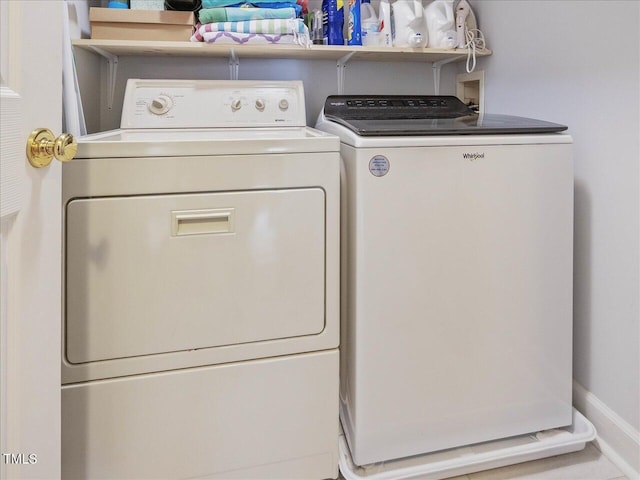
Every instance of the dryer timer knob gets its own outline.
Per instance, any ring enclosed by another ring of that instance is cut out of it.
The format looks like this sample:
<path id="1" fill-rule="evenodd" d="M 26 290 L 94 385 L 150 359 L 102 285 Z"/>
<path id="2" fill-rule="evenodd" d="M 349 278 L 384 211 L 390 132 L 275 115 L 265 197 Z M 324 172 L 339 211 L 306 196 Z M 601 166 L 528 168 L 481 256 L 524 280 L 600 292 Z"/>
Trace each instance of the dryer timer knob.
<path id="1" fill-rule="evenodd" d="M 153 99 L 149 105 L 150 112 L 156 115 L 162 115 L 168 112 L 173 106 L 173 101 L 169 96 L 165 95 L 159 95 Z"/>
<path id="2" fill-rule="evenodd" d="M 286 100 L 288 99 L 281 99 L 278 104 L 280 110 L 282 111 L 286 111 L 289 107 L 289 102 Z"/>

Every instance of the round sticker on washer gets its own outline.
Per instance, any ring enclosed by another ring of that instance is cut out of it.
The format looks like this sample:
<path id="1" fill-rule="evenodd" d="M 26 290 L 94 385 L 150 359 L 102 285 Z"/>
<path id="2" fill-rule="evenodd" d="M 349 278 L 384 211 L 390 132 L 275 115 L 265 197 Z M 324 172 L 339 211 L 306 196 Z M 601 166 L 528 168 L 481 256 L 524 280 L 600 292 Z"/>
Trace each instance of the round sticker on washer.
<path id="1" fill-rule="evenodd" d="M 377 156 L 372 157 L 369 163 L 369 169 L 372 174 L 377 177 L 381 177 L 385 175 L 389 172 L 390 166 L 389 160 L 385 156 L 379 155 L 375 155 Z"/>

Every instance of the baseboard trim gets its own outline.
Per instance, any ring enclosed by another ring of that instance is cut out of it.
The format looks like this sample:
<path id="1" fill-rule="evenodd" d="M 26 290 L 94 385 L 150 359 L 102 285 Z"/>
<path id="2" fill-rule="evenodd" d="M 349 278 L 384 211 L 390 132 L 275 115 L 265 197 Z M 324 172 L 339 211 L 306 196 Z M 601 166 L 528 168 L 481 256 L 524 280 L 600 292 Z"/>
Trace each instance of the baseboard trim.
<path id="1" fill-rule="evenodd" d="M 596 428 L 597 432 L 596 446 L 628 477 L 633 480 L 640 480 L 640 433 L 594 395 L 574 380 L 573 385 L 573 404 L 585 417 L 591 421 Z"/>

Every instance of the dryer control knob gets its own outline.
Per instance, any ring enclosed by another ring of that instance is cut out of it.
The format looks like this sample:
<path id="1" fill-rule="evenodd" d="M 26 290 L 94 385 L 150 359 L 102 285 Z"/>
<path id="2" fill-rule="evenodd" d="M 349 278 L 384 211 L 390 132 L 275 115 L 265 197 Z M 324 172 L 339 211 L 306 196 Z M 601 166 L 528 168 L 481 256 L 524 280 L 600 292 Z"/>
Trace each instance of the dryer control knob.
<path id="1" fill-rule="evenodd" d="M 284 111 L 288 109 L 289 108 L 289 104 L 287 100 L 285 99 L 281 99 L 278 105 L 280 110 Z"/>
<path id="2" fill-rule="evenodd" d="M 173 106 L 173 101 L 169 96 L 165 95 L 159 95 L 153 99 L 149 105 L 149 109 L 153 114 L 157 115 L 161 115 L 167 113 Z"/>
<path id="3" fill-rule="evenodd" d="M 242 102 L 240 99 L 236 99 L 231 101 L 231 110 L 234 112 L 238 110 L 242 107 Z"/>
<path id="4" fill-rule="evenodd" d="M 265 101 L 262 99 L 256 99 L 255 103 L 255 107 L 258 111 L 262 111 L 261 112 L 265 110 L 265 105 L 266 107 Z"/>

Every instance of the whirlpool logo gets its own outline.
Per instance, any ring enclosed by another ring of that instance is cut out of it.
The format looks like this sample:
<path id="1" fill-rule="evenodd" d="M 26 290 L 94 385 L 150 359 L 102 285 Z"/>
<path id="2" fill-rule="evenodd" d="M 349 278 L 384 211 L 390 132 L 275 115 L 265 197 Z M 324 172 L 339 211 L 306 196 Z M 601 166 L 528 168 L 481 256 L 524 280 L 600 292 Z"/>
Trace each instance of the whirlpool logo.
<path id="1" fill-rule="evenodd" d="M 474 161 L 478 159 L 484 159 L 485 155 L 485 153 L 475 152 L 477 153 L 463 153 L 463 158 L 472 161 Z"/>

